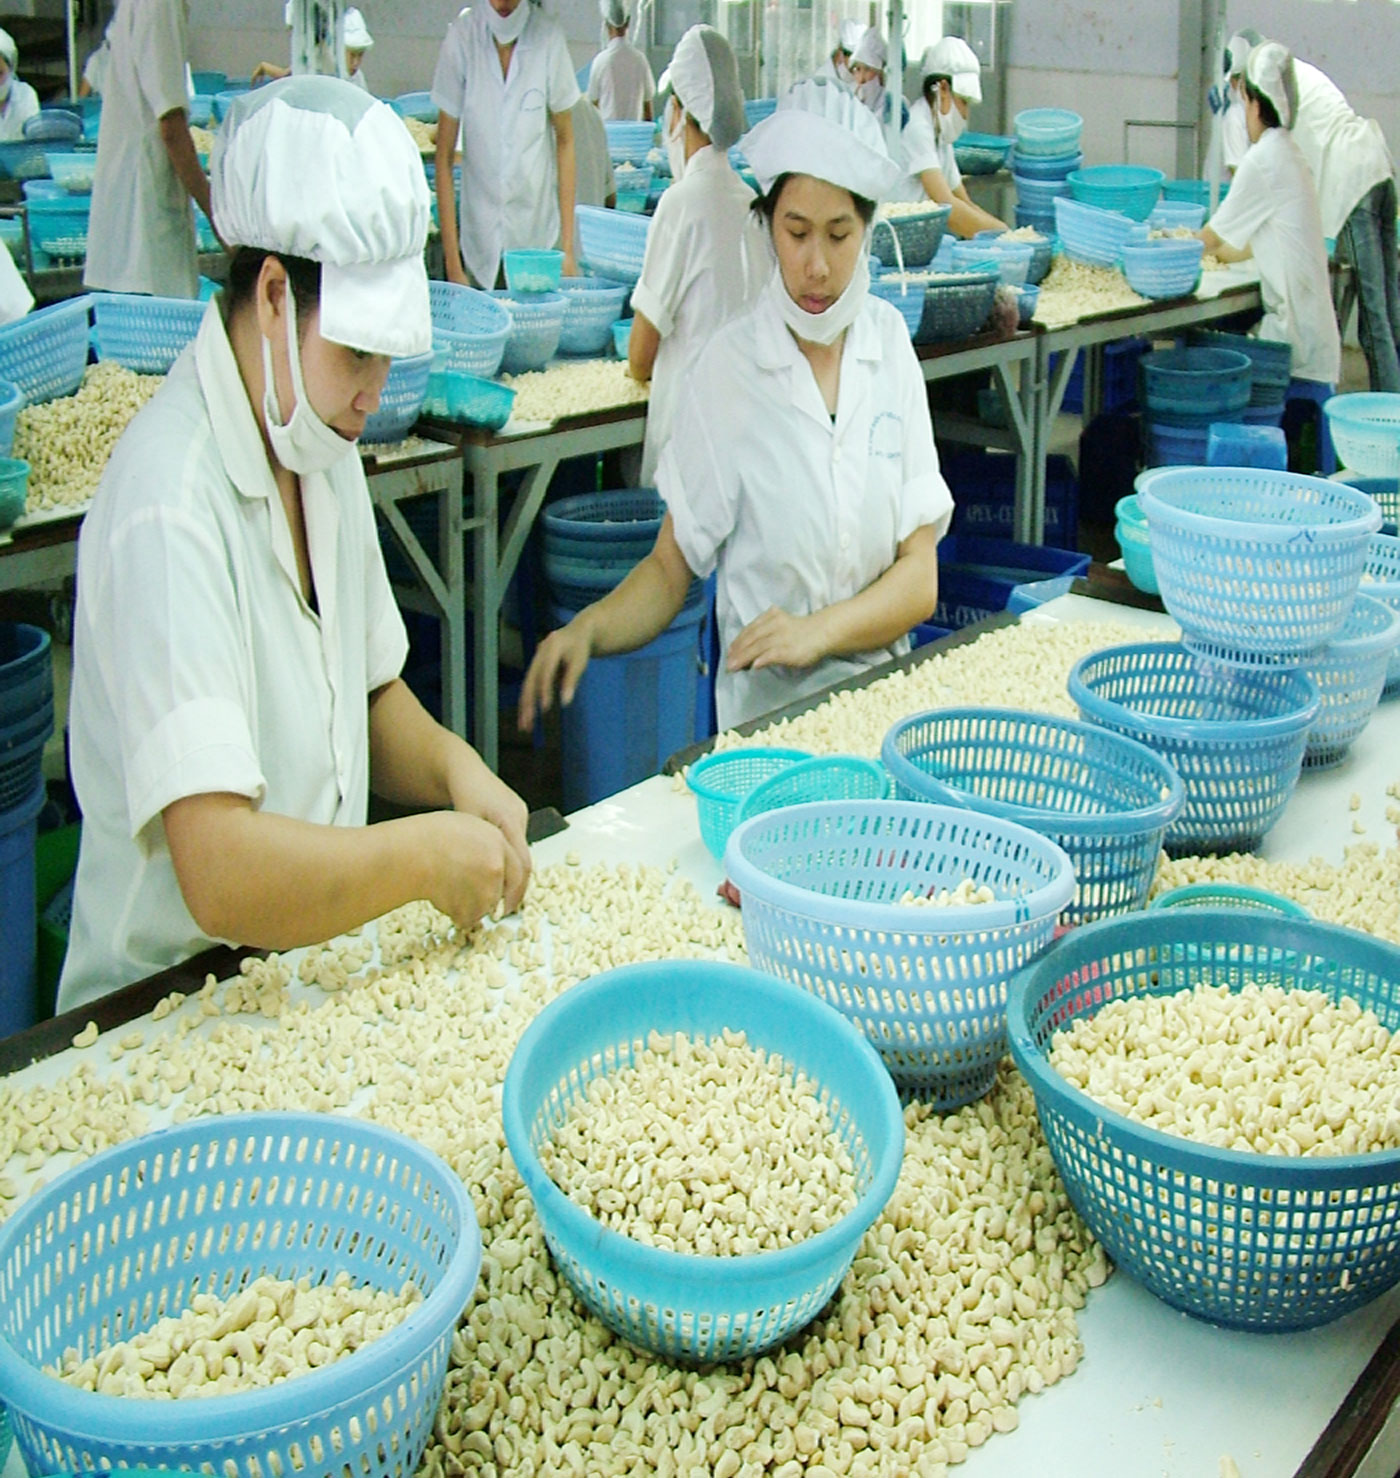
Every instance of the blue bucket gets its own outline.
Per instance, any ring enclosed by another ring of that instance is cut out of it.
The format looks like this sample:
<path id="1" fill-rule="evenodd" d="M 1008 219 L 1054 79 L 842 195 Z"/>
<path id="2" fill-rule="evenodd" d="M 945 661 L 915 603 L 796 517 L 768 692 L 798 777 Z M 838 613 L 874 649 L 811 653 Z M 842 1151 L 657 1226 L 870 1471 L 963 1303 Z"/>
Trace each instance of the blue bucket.
<path id="1" fill-rule="evenodd" d="M 695 725 L 696 679 L 700 627 L 707 610 L 702 600 L 685 609 L 665 632 L 634 652 L 592 659 L 570 705 L 562 710 L 564 808 L 568 813 L 614 794 L 658 772 L 670 756 L 693 742 Z M 553 618 L 561 624 L 572 618 L 573 611 L 556 608 Z"/>
<path id="2" fill-rule="evenodd" d="M 34 1024 L 36 1017 L 35 982 L 36 928 L 35 869 L 34 855 L 38 815 L 45 803 L 46 792 L 42 776 L 31 793 L 20 805 L 0 813 L 0 1037 L 7 1037 Z"/>

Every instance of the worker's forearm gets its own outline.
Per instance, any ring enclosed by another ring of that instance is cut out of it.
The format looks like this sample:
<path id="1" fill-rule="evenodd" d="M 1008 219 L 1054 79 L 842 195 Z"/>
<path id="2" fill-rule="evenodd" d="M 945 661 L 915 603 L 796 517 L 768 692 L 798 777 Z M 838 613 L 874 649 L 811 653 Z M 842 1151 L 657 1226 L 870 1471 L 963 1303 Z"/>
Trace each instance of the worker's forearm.
<path id="1" fill-rule="evenodd" d="M 821 634 L 821 645 L 827 655 L 846 655 L 884 648 L 905 635 L 913 626 L 928 619 L 937 604 L 938 573 L 936 541 L 930 528 L 910 537 L 906 549 L 883 574 L 858 594 L 815 613 Z"/>
<path id="2" fill-rule="evenodd" d="M 177 176 L 188 193 L 207 217 L 212 218 L 209 182 L 200 163 L 190 132 L 186 112 L 177 109 L 163 116 L 159 121 L 162 142 Z"/>
<path id="3" fill-rule="evenodd" d="M 971 238 L 980 231 L 1004 229 L 1006 224 L 954 191 L 951 198 L 952 209 L 949 217 L 948 228 L 953 234 L 963 239 Z"/>
<path id="4" fill-rule="evenodd" d="M 628 340 L 628 363 L 630 378 L 646 384 L 652 377 L 660 340 L 660 336 L 654 324 L 643 314 L 634 310 L 633 321 Z"/>
<path id="5" fill-rule="evenodd" d="M 668 549 L 654 548 L 613 591 L 575 618 L 589 633 L 591 655 L 598 656 L 636 650 L 664 632 L 681 610 L 693 576 L 671 538 Z"/>
<path id="6" fill-rule="evenodd" d="M 459 123 L 457 119 L 445 114 L 439 114 L 435 151 L 435 191 L 437 200 L 439 229 L 445 260 L 460 262 L 460 247 L 454 174 L 454 155 Z"/>
<path id="7" fill-rule="evenodd" d="M 558 199 L 560 215 L 560 244 L 563 251 L 572 254 L 574 245 L 574 221 L 576 181 L 575 147 L 572 135 L 558 144 Z"/>
<path id="8" fill-rule="evenodd" d="M 403 680 L 398 678 L 371 696 L 369 728 L 372 791 L 376 794 L 401 805 L 423 808 L 462 808 L 490 771 L 468 743 L 434 720 Z"/>

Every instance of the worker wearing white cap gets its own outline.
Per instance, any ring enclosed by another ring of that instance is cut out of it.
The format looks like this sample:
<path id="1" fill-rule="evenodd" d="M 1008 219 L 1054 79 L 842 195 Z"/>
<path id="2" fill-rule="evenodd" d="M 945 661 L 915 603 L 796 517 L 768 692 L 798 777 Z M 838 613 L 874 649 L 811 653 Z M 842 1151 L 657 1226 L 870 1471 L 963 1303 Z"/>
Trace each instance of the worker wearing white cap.
<path id="1" fill-rule="evenodd" d="M 1352 263 L 1358 295 L 1358 335 L 1367 362 L 1371 391 L 1400 393 L 1400 266 L 1397 262 L 1396 224 L 1397 200 L 1393 160 L 1379 123 L 1356 114 L 1335 84 L 1315 66 L 1294 59 L 1299 104 L 1292 134 L 1316 182 L 1324 236 L 1337 240 L 1339 256 Z"/>
<path id="2" fill-rule="evenodd" d="M 17 77 L 18 48 L 11 34 L 0 27 L 0 142 L 18 141 L 23 138 L 23 124 L 40 112 L 39 99 L 34 88 Z"/>
<path id="3" fill-rule="evenodd" d="M 681 37 L 662 84 L 669 93 L 661 123 L 675 183 L 662 194 L 649 232 L 641 276 L 632 296 L 633 325 L 629 341 L 629 370 L 637 380 L 652 382 L 641 473 L 642 484 L 651 485 L 683 391 L 699 353 L 715 331 L 753 300 L 768 274 L 769 259 L 751 212 L 753 193 L 731 167 L 727 153 L 744 132 L 745 120 L 738 62 L 728 42 L 710 26 L 693 26 Z"/>
<path id="4" fill-rule="evenodd" d="M 1225 97 L 1226 106 L 1221 121 L 1222 162 L 1231 173 L 1237 169 L 1250 143 L 1245 118 L 1244 93 L 1244 74 L 1250 53 L 1263 39 L 1254 28 L 1244 28 L 1231 36 L 1224 54 L 1223 65 L 1227 86 Z"/>
<path id="5" fill-rule="evenodd" d="M 1334 385 L 1340 372 L 1341 345 L 1330 293 L 1322 222 L 1311 174 L 1291 132 L 1298 108 L 1293 56 L 1279 43 L 1266 41 L 1252 49 L 1245 69 L 1245 110 L 1251 146 L 1245 153 L 1228 194 L 1200 234 L 1208 251 L 1227 262 L 1252 256 L 1257 264 L 1265 313 L 1257 331 L 1261 338 L 1290 343 L 1293 377 Z"/>
<path id="6" fill-rule="evenodd" d="M 828 58 L 815 75 L 819 78 L 824 77 L 840 81 L 852 86 L 856 85 L 850 69 L 850 59 L 866 28 L 862 22 L 852 19 L 841 20 L 838 29 L 836 43 Z"/>
<path id="7" fill-rule="evenodd" d="M 112 50 L 99 137 L 84 284 L 106 290 L 194 298 L 199 290 L 193 200 L 208 216 L 210 207 L 209 185 L 189 132 L 186 72 L 187 20 L 185 0 L 123 0 L 108 30 Z"/>
<path id="8" fill-rule="evenodd" d="M 927 199 L 951 206 L 948 230 L 966 239 L 983 230 L 1005 230 L 1005 223 L 971 201 L 956 161 L 955 142 L 965 130 L 971 104 L 982 100 L 979 65 L 974 51 L 960 38 L 946 37 L 926 48 L 920 62 L 921 94 L 912 107 L 901 140 L 907 173 L 898 197 L 909 200 Z"/>
<path id="9" fill-rule="evenodd" d="M 341 79 L 308 75 L 277 82 L 237 100 L 225 120 L 212 156 L 215 225 L 233 250 L 228 284 L 160 389 L 116 446 L 82 534 L 71 718 L 72 767 L 84 818 L 72 934 L 59 996 L 64 1010 L 185 959 L 218 940 L 281 950 L 335 936 L 414 899 L 427 898 L 463 928 L 520 899 L 528 872 L 524 806 L 461 740 L 431 720 L 399 677 L 408 646 L 383 563 L 355 439 L 378 402 L 393 356 L 424 353 L 433 341 L 423 252 L 431 202 L 412 141 L 393 112 Z M 440 809 L 367 827 L 369 785 L 402 805 Z"/>
<path id="10" fill-rule="evenodd" d="M 937 598 L 937 543 L 951 515 L 952 500 L 938 467 L 922 373 L 899 311 L 868 293 L 869 228 L 876 204 L 900 179 L 878 123 L 842 84 L 814 78 L 794 86 L 740 144 L 764 192 L 760 204 L 775 255 L 771 276 L 753 306 L 714 335 L 695 364 L 656 478 L 668 510 L 654 548 L 617 589 L 543 642 L 522 689 L 521 722 L 528 726 L 556 692 L 568 703 L 591 656 L 639 647 L 666 628 L 681 608 L 692 579 L 718 570 L 717 612 L 724 659 L 715 690 L 721 727 L 752 719 L 907 651 L 906 633 L 931 613 Z"/>
<path id="11" fill-rule="evenodd" d="M 908 117 L 908 110 L 902 98 L 897 100 L 888 93 L 886 86 L 886 71 L 888 60 L 888 49 L 884 39 L 876 27 L 868 27 L 862 34 L 850 58 L 850 70 L 856 95 L 877 118 L 886 123 L 892 120 L 896 101 L 900 108 L 900 123 L 902 128 Z"/>
<path id="12" fill-rule="evenodd" d="M 630 41 L 628 34 L 631 18 L 627 0 L 598 0 L 605 36 L 604 47 L 593 60 L 585 94 L 597 107 L 604 121 L 651 121 L 655 82 L 650 65 L 644 53 Z"/>
<path id="13" fill-rule="evenodd" d="M 495 286 L 505 249 L 562 247 L 566 274 L 576 273 L 573 252 L 575 173 L 572 109 L 580 94 L 562 29 L 541 13 L 537 0 L 483 0 L 451 22 L 439 56 L 430 97 L 439 110 L 436 156 L 438 211 L 446 271 L 450 281 Z M 462 147 L 461 203 L 453 200 L 453 167 L 460 124 Z"/>
<path id="14" fill-rule="evenodd" d="M 368 81 L 363 69 L 363 62 L 366 52 L 373 47 L 374 41 L 361 11 L 355 7 L 348 7 L 344 12 L 342 22 L 342 40 L 347 78 L 362 90 L 369 91 Z M 252 71 L 251 80 L 255 87 L 264 81 L 281 79 L 291 74 L 291 69 L 263 61 Z M 292 26 L 292 8 L 289 2 L 285 11 L 286 25 Z"/>

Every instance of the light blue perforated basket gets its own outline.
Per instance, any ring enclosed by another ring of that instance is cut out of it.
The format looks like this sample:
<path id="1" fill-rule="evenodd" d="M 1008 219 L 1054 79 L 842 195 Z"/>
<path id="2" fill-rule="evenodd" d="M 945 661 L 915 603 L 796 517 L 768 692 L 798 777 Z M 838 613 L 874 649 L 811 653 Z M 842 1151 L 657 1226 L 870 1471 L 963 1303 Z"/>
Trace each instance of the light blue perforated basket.
<path id="1" fill-rule="evenodd" d="M 34 311 L 0 328 L 0 378 L 18 385 L 30 405 L 73 393 L 81 383 L 88 358 L 91 297 L 85 295 Z"/>
<path id="2" fill-rule="evenodd" d="M 99 359 L 113 360 L 136 373 L 166 374 L 184 347 L 197 336 L 207 305 L 198 299 L 168 298 L 134 294 L 96 293 L 92 299 L 95 343 Z"/>
<path id="3" fill-rule="evenodd" d="M 1026 827 L 976 811 L 891 800 L 824 802 L 773 810 L 746 822 L 732 834 L 724 856 L 727 875 L 740 891 L 750 963 L 816 995 L 851 1019 L 880 1054 L 897 1084 L 942 1109 L 972 1101 L 990 1091 L 1006 1042 L 1005 994 L 1012 974 L 1051 941 L 1057 916 L 1074 894 L 1074 867 L 1061 847 Z M 992 903 L 924 908 L 899 902 L 906 896 L 954 890 L 966 880 L 989 886 L 997 898 Z"/>
<path id="4" fill-rule="evenodd" d="M 892 726 L 882 744 L 882 757 L 901 799 L 967 807 L 1030 827 L 1061 846 L 1073 862 L 1078 887 L 1063 920 L 1071 924 L 1143 906 L 1155 871 L 1163 836 L 1185 803 L 1184 786 L 1169 762 L 1143 744 L 1091 724 L 1004 708 L 949 708 L 909 716 Z"/>
<path id="5" fill-rule="evenodd" d="M 580 205 L 575 212 L 578 251 L 581 259 L 593 274 L 634 286 L 639 279 L 644 259 L 651 218 L 641 214 L 592 206 Z"/>
<path id="6" fill-rule="evenodd" d="M 707 1363 L 743 1360 L 790 1337 L 817 1315 L 840 1284 L 865 1233 L 894 1191 L 902 1159 L 905 1132 L 897 1096 L 876 1055 L 837 1013 L 801 991 L 741 966 L 701 961 L 667 961 L 613 969 L 563 993 L 533 1020 L 512 1057 L 503 1087 L 502 1114 L 506 1141 L 532 1199 L 555 1263 L 578 1296 L 596 1316 L 638 1348 L 675 1360 Z M 739 1256 L 696 1256 L 644 1245 L 601 1225 L 553 1184 L 538 1158 L 541 1147 L 593 1078 L 632 1063 L 655 1031 L 711 1038 L 723 1031 L 744 1030 L 750 1045 L 772 1052 L 813 1080 L 854 1163 L 858 1199 L 854 1208 L 829 1228 L 785 1248 Z"/>
<path id="7" fill-rule="evenodd" d="M 877 216 L 871 231 L 871 251 L 887 269 L 924 267 L 931 262 L 945 234 L 952 206 L 929 201 L 926 209 L 892 217 Z"/>
<path id="8" fill-rule="evenodd" d="M 1318 717 L 1309 731 L 1303 764 L 1306 769 L 1325 769 L 1339 764 L 1370 720 L 1385 688 L 1388 667 L 1400 642 L 1400 613 L 1371 595 L 1358 593 L 1342 628 L 1319 658 L 1305 668 L 1319 687 L 1322 701 Z"/>
<path id="9" fill-rule="evenodd" d="M 560 288 L 565 297 L 565 308 L 557 352 L 562 355 L 604 356 L 612 340 L 612 324 L 618 320 L 629 292 L 628 284 L 601 278 L 574 277 L 561 279 Z"/>
<path id="10" fill-rule="evenodd" d="M 1150 909 L 1234 908 L 1240 911 L 1302 919 L 1311 918 L 1308 910 L 1293 900 L 1261 888 L 1225 882 L 1207 882 L 1176 887 L 1158 895 L 1147 905 Z"/>
<path id="11" fill-rule="evenodd" d="M 1374 1010 L 1385 1028 L 1400 1030 L 1400 949 L 1352 929 L 1302 920 L 1253 917 L 1236 909 L 1160 909 L 1102 921 L 1071 932 L 1015 979 L 1009 1009 L 1011 1052 L 1035 1094 L 1039 1119 L 1061 1178 L 1075 1207 L 1118 1267 L 1173 1307 L 1217 1324 L 1252 1330 L 1302 1329 L 1326 1323 L 1368 1303 L 1400 1279 L 1400 1151 L 1309 1157 L 1220 1149 L 1148 1128 L 1096 1102 L 1066 1081 L 1047 1059 L 1055 1033 L 1117 999 L 1168 996 L 1207 981 L 1236 991 L 1248 984 L 1312 990 Z"/>
<path id="12" fill-rule="evenodd" d="M 808 751 L 794 748 L 764 747 L 744 747 L 706 754 L 688 768 L 686 780 L 697 801 L 699 825 L 703 842 L 716 859 L 723 859 L 729 836 L 737 824 L 740 805 L 755 786 L 797 763 L 812 758 Z"/>
<path id="13" fill-rule="evenodd" d="M 784 807 L 823 801 L 882 800 L 891 796 L 890 776 L 879 762 L 863 757 L 844 755 L 826 755 L 796 762 L 755 785 L 740 803 L 735 824 L 739 825 L 755 816 Z"/>
<path id="14" fill-rule="evenodd" d="M 13 1435 L 7 1409 L 0 1402 L 0 1471 L 4 1468 L 9 1456 L 13 1441 Z"/>
<path id="15" fill-rule="evenodd" d="M 115 1467 L 202 1468 L 232 1478 L 265 1478 L 271 1470 L 311 1478 L 399 1478 L 417 1467 L 441 1400 L 454 1328 L 476 1285 L 482 1248 L 472 1203 L 460 1178 L 431 1151 L 401 1134 L 361 1120 L 331 1115 L 267 1113 L 202 1118 L 110 1148 L 64 1174 L 22 1206 L 0 1228 L 0 1377 L 24 1460 L 31 1473 Z M 260 1276 L 328 1281 L 344 1270 L 355 1283 L 393 1291 L 412 1280 L 424 1299 L 402 1324 L 343 1360 L 268 1388 L 186 1402 L 140 1401 L 77 1390 L 41 1370 L 71 1347 L 90 1355 L 186 1306 L 196 1291 L 227 1296 Z"/>
<path id="16" fill-rule="evenodd" d="M 1082 117 L 1072 110 L 1050 107 L 1041 107 L 1023 110 L 1015 115 L 1013 122 L 1016 155 L 1030 157 L 1057 158 L 1078 150 L 1083 126 Z"/>
<path id="17" fill-rule="evenodd" d="M 622 164 L 645 165 L 656 136 L 656 125 L 651 122 L 627 120 L 607 120 L 605 125 L 611 162 L 615 165 Z"/>
<path id="18" fill-rule="evenodd" d="M 1400 612 L 1400 538 L 1379 532 L 1370 537 L 1362 586 L 1363 593 L 1381 601 L 1392 609 Z M 1400 691 L 1400 648 L 1389 659 L 1383 696 L 1390 697 Z M 4 439 L 0 436 L 0 449 Z"/>
<path id="19" fill-rule="evenodd" d="M 515 374 L 543 369 L 556 352 L 562 328 L 566 304 L 564 294 L 556 292 L 535 294 L 512 293 L 508 290 L 496 290 L 493 294 L 511 316 L 511 329 L 503 354 L 501 368 L 504 373 Z"/>
<path id="20" fill-rule="evenodd" d="M 1370 535 L 1380 530 L 1381 514 L 1372 498 L 1342 483 L 1267 469 L 1182 467 L 1157 469 L 1140 474 L 1134 484 L 1147 521 L 1153 563 L 1164 605 L 1182 629 L 1184 643 L 1198 653 L 1240 666 L 1296 666 L 1311 660 L 1340 631 L 1360 583 Z"/>
<path id="21" fill-rule="evenodd" d="M 434 360 L 433 351 L 424 354 L 393 360 L 377 409 L 368 419 L 360 438 L 361 442 L 375 444 L 395 442 L 403 439 L 417 420 L 422 409 Z"/>
<path id="22" fill-rule="evenodd" d="M 449 350 L 447 368 L 458 373 L 489 379 L 498 373 L 511 330 L 510 312 L 491 295 L 476 289 L 432 278 L 428 283 L 435 347 Z"/>
<path id="23" fill-rule="evenodd" d="M 1400 394 L 1377 392 L 1359 392 L 1332 396 L 1323 406 L 1337 454 L 1344 465 L 1370 477 L 1400 477 Z"/>

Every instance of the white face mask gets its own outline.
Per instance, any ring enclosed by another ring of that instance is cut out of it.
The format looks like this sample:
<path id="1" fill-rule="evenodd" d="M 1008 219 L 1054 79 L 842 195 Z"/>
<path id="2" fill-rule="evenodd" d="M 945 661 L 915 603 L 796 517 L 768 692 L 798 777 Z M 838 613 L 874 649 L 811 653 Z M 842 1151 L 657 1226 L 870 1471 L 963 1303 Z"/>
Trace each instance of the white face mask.
<path id="1" fill-rule="evenodd" d="M 885 88 L 878 78 L 870 78 L 856 86 L 856 94 L 859 100 L 873 112 L 879 115 L 885 92 Z"/>
<path id="2" fill-rule="evenodd" d="M 490 5 L 489 0 L 484 0 L 488 25 L 495 40 L 502 45 L 511 44 L 518 40 L 528 20 L 531 0 L 521 0 L 514 11 L 508 16 L 502 16 Z"/>
<path id="3" fill-rule="evenodd" d="M 966 131 L 967 121 L 953 96 L 948 94 L 948 111 L 938 113 L 938 129 L 940 139 L 953 144 Z"/>
<path id="4" fill-rule="evenodd" d="M 665 136 L 666 151 L 673 180 L 678 181 L 682 178 L 686 165 L 685 140 L 685 114 L 674 95 L 667 103 L 667 126 Z"/>
<path id="5" fill-rule="evenodd" d="M 822 345 L 831 345 L 854 321 L 867 299 L 869 286 L 869 235 L 868 231 L 861 247 L 855 270 L 845 289 L 835 302 L 818 315 L 807 312 L 790 295 L 783 280 L 780 264 L 775 267 L 767 289 L 785 325 L 799 338 Z"/>
<path id="6" fill-rule="evenodd" d="M 855 87 L 854 77 L 847 63 L 843 61 L 835 61 L 833 67 L 838 80 Z"/>
<path id="7" fill-rule="evenodd" d="M 295 405 L 290 419 L 283 426 L 275 388 L 270 340 L 262 339 L 264 385 L 263 408 L 268 437 L 274 454 L 283 467 L 300 476 L 326 471 L 352 452 L 356 447 L 323 421 L 312 407 L 303 382 L 296 326 L 296 308 L 291 283 L 287 282 L 285 289 L 288 352 Z"/>

